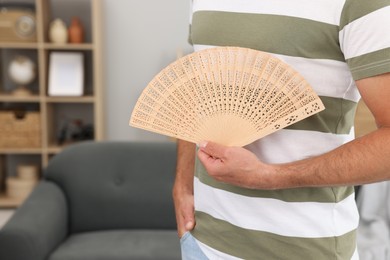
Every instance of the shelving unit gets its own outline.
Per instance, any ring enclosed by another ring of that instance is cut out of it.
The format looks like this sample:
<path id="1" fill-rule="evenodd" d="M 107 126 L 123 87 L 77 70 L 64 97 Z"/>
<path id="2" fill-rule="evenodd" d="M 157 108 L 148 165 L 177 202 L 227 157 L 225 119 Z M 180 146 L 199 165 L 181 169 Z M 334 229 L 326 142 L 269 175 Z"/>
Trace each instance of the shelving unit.
<path id="1" fill-rule="evenodd" d="M 23 42 L 0 42 L 0 65 L 4 65 L 4 60 L 12 54 L 17 53 L 27 54 L 35 61 L 37 68 L 37 77 L 31 85 L 32 96 L 14 96 L 5 85 L 9 84 L 6 80 L 4 69 L 0 71 L 0 111 L 6 107 L 19 106 L 26 106 L 30 109 L 40 113 L 41 141 L 41 147 L 0 148 L 0 208 L 13 208 L 20 205 L 20 200 L 7 198 L 5 194 L 5 181 L 8 176 L 15 175 L 14 166 L 9 164 L 15 163 L 15 158 L 22 160 L 27 157 L 39 157 L 38 166 L 40 170 L 46 166 L 51 158 L 62 150 L 68 144 L 58 144 L 57 136 L 61 125 L 61 117 L 72 119 L 80 119 L 93 125 L 94 135 L 93 140 L 103 140 L 105 135 L 104 127 L 103 96 L 102 39 L 102 13 L 100 0 L 19 0 L 18 3 L 22 2 L 35 5 L 36 27 L 37 41 L 29 43 Z M 53 96 L 48 95 L 49 54 L 54 51 L 75 52 L 82 52 L 85 57 L 85 86 L 84 95 L 79 97 Z M 85 42 L 78 44 L 69 43 L 65 44 L 57 44 L 49 42 L 49 24 L 56 18 L 61 18 L 69 26 L 72 16 L 79 16 L 85 29 Z M 79 114 L 84 118 L 76 118 Z"/>

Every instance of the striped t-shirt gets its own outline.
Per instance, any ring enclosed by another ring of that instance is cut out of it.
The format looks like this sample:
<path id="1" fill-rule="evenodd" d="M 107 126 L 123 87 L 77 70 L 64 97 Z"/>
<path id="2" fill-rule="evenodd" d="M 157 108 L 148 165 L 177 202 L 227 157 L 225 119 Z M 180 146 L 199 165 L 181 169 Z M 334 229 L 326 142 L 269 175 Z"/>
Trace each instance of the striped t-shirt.
<path id="1" fill-rule="evenodd" d="M 390 0 L 193 0 L 190 33 L 190 39 L 195 51 L 215 46 L 237 46 L 255 49 L 271 53 L 289 64 L 303 75 L 320 97 L 326 108 L 323 112 L 259 140 L 246 147 L 255 153 L 262 161 L 270 163 L 285 163 L 323 154 L 353 139 L 353 120 L 357 103 L 360 98 L 354 80 L 390 72 Z M 196 225 L 193 234 L 205 254 L 211 259 L 317 259 L 358 259 L 355 233 L 358 223 L 358 214 L 355 203 L 353 187 L 298 188 L 272 191 L 246 189 L 218 182 L 209 176 L 198 160 L 195 169 L 194 188 Z"/>

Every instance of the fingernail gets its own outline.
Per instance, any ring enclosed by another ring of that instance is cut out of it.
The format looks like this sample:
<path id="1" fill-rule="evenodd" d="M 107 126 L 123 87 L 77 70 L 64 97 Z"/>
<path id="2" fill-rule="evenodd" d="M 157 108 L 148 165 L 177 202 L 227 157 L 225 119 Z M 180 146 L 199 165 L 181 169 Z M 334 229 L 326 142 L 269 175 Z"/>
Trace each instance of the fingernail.
<path id="1" fill-rule="evenodd" d="M 205 148 L 207 146 L 207 142 L 205 141 L 203 141 L 199 143 L 196 145 L 200 148 Z"/>

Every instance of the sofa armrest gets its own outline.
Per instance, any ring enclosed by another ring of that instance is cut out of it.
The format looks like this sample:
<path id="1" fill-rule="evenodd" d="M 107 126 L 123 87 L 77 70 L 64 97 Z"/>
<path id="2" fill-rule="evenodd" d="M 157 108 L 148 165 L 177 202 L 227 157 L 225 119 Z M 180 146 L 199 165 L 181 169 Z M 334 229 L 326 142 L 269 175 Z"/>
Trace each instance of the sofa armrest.
<path id="1" fill-rule="evenodd" d="M 2 229 L 0 229 L 0 259 L 15 260 L 44 260 L 65 238 L 68 232 L 68 210 L 65 196 L 60 188 L 56 184 L 46 181 L 41 181 L 28 198 L 15 213 Z"/>

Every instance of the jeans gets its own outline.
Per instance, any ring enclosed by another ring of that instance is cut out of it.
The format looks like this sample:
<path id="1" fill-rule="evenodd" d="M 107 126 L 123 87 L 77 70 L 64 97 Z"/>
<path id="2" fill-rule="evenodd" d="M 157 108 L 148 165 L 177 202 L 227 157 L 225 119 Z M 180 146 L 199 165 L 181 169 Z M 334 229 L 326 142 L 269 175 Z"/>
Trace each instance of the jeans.
<path id="1" fill-rule="evenodd" d="M 181 238 L 180 240 L 181 250 L 182 260 L 208 260 L 208 259 L 204 253 L 203 253 L 193 237 L 190 232 L 186 232 Z"/>

